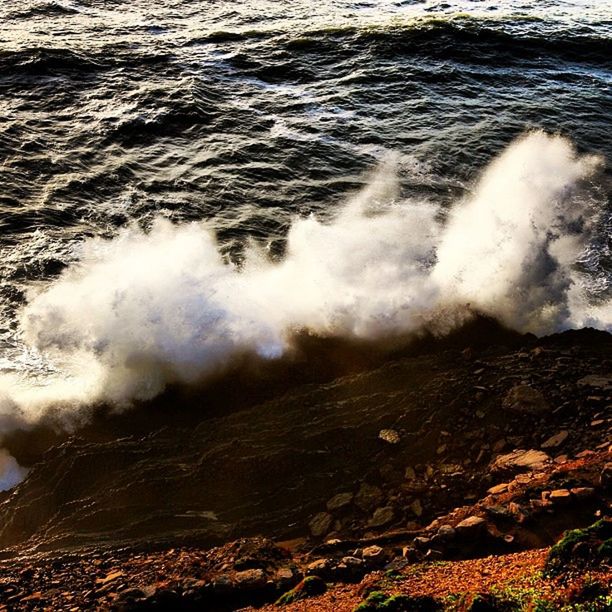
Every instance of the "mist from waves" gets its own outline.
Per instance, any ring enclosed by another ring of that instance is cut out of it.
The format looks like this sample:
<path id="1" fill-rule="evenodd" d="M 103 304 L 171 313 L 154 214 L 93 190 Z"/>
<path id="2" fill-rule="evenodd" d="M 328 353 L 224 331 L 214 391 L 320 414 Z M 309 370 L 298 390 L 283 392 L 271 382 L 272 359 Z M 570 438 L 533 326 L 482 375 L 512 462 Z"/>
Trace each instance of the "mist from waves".
<path id="1" fill-rule="evenodd" d="M 244 262 L 239 266 L 221 256 L 211 222 L 175 224 L 159 218 L 147 233 L 135 226 L 124 227 L 113 239 L 90 239 L 82 244 L 80 258 L 55 280 L 33 290 L 20 316 L 20 332 L 27 345 L 53 363 L 62 374 L 40 385 L 24 377 L 4 377 L 1 382 L 0 429 L 2 433 L 31 426 L 50 410 L 60 414 L 68 429 L 85 422 L 94 402 L 107 402 L 121 409 L 134 401 L 152 399 L 170 384 L 196 384 L 221 371 L 244 354 L 272 360 L 290 355 L 295 333 L 373 340 L 426 332 L 443 336 L 467 321 L 478 311 L 518 331 L 545 334 L 569 328 L 589 326 L 612 331 L 612 300 L 593 302 L 576 262 L 601 234 L 605 203 L 593 187 L 604 162 L 599 156 L 579 155 L 567 139 L 534 131 L 516 140 L 486 169 L 470 195 L 455 204 L 448 213 L 433 200 L 401 199 L 395 157 L 385 159 L 364 189 L 349 199 L 332 220 L 325 223 L 314 216 L 295 219 L 288 233 L 284 258 L 274 262 L 261 244 L 248 244 Z M 9 456 L 4 481 L 16 473 Z"/>

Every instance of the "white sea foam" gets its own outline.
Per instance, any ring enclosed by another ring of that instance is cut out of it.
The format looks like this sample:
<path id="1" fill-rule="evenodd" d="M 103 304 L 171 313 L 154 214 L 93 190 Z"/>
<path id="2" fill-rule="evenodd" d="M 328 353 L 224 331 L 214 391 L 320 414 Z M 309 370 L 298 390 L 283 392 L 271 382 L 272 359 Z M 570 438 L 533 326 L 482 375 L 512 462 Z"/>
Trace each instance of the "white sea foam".
<path id="1" fill-rule="evenodd" d="M 63 376 L 43 387 L 6 381 L 1 424 L 5 431 L 37 420 L 50 407 L 61 410 L 71 422 L 84 416 L 81 407 L 102 400 L 121 406 L 134 400 L 152 398 L 170 383 L 194 383 L 216 372 L 240 355 L 253 354 L 270 359 L 282 357 L 290 348 L 295 332 L 305 330 L 318 335 L 376 339 L 426 330 L 446 334 L 478 310 L 519 331 L 543 334 L 586 324 L 612 330 L 612 303 L 588 307 L 574 264 L 588 241 L 601 211 L 583 186 L 595 175 L 602 162 L 598 157 L 578 155 L 566 139 L 535 132 L 518 139 L 488 167 L 470 196 L 455 205 L 447 216 L 435 203 L 401 198 L 393 159 L 382 165 L 365 190 L 350 200 L 328 224 L 314 217 L 296 218 L 289 230 L 284 260 L 271 263 L 264 250 L 251 245 L 241 268 L 224 260 L 218 250 L 213 226 L 207 222 L 176 225 L 160 218 L 146 234 L 135 226 L 123 229 L 113 240 L 94 239 L 84 243 L 81 258 L 57 279 L 31 295 L 20 320 L 24 340 L 58 364 Z"/>

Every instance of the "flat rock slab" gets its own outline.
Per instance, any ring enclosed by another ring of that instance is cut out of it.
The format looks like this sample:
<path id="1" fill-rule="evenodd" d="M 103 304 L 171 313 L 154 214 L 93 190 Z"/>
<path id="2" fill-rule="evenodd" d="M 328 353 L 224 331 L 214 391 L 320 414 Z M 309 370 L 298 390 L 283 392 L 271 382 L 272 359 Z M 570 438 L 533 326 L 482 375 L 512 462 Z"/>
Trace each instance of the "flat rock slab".
<path id="1" fill-rule="evenodd" d="M 516 450 L 510 453 L 498 456 L 491 464 L 491 470 L 495 472 L 502 472 L 506 471 L 510 472 L 533 471 L 540 469 L 551 459 L 545 452 L 531 449 L 532 450 Z"/>

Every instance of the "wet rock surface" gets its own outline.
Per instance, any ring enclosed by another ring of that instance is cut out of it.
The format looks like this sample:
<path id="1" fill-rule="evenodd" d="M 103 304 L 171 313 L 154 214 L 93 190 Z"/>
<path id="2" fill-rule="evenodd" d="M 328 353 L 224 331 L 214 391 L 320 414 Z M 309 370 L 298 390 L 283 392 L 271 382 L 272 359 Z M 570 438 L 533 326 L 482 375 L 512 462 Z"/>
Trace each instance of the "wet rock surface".
<path id="1" fill-rule="evenodd" d="M 309 384 L 247 410 L 211 417 L 190 428 L 164 428 L 145 435 L 100 441 L 74 438 L 48 450 L 26 480 L 0 504 L 0 540 L 5 558 L 0 601 L 8 606 L 119 609 L 230 609 L 274 601 L 309 575 L 333 582 L 356 583 L 373 571 L 431 561 L 455 560 L 550 546 L 568 529 L 586 526 L 610 513 L 612 393 L 602 382 L 612 369 L 612 343 L 608 335 L 586 330 L 538 340 L 525 338 L 517 348 L 452 349 L 394 359 L 377 368 L 321 384 Z M 517 384 L 536 388 L 547 402 L 547 410 L 517 413 L 502 406 Z M 392 444 L 379 436 L 385 430 L 396 432 Z"/>

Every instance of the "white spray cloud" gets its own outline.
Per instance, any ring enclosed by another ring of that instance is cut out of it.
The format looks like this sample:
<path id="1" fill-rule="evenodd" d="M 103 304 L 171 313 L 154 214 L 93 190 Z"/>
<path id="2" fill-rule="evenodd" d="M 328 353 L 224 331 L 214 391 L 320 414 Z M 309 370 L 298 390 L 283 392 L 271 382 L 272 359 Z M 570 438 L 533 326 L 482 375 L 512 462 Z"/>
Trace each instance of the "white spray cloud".
<path id="1" fill-rule="evenodd" d="M 30 299 L 20 318 L 24 340 L 60 365 L 63 380 L 42 387 L 10 385 L 10 397 L 3 402 L 3 420 L 33 421 L 51 405 L 83 418 L 78 406 L 104 400 L 118 405 L 155 396 L 171 383 L 193 383 L 217 371 L 242 354 L 256 354 L 266 359 L 284 356 L 296 331 L 306 330 L 315 334 L 374 339 L 431 330 L 439 334 L 450 331 L 477 310 L 493 316 L 517 330 L 542 334 L 586 323 L 611 330 L 612 316 L 610 303 L 589 310 L 572 266 L 590 235 L 598 213 L 595 203 L 585 195 L 580 185 L 594 175 L 601 161 L 593 156 L 578 156 L 568 140 L 535 132 L 516 141 L 487 169 L 471 196 L 456 204 L 443 222 L 444 211 L 430 201 L 400 200 L 393 160 L 384 165 L 365 190 L 350 201 L 332 222 L 325 223 L 314 217 L 296 219 L 288 232 L 285 258 L 276 263 L 252 245 L 241 268 L 223 260 L 217 247 L 213 226 L 207 222 L 178 225 L 159 219 L 147 234 L 136 227 L 125 228 L 112 240 L 95 239 L 85 242 L 81 259 Z"/>

